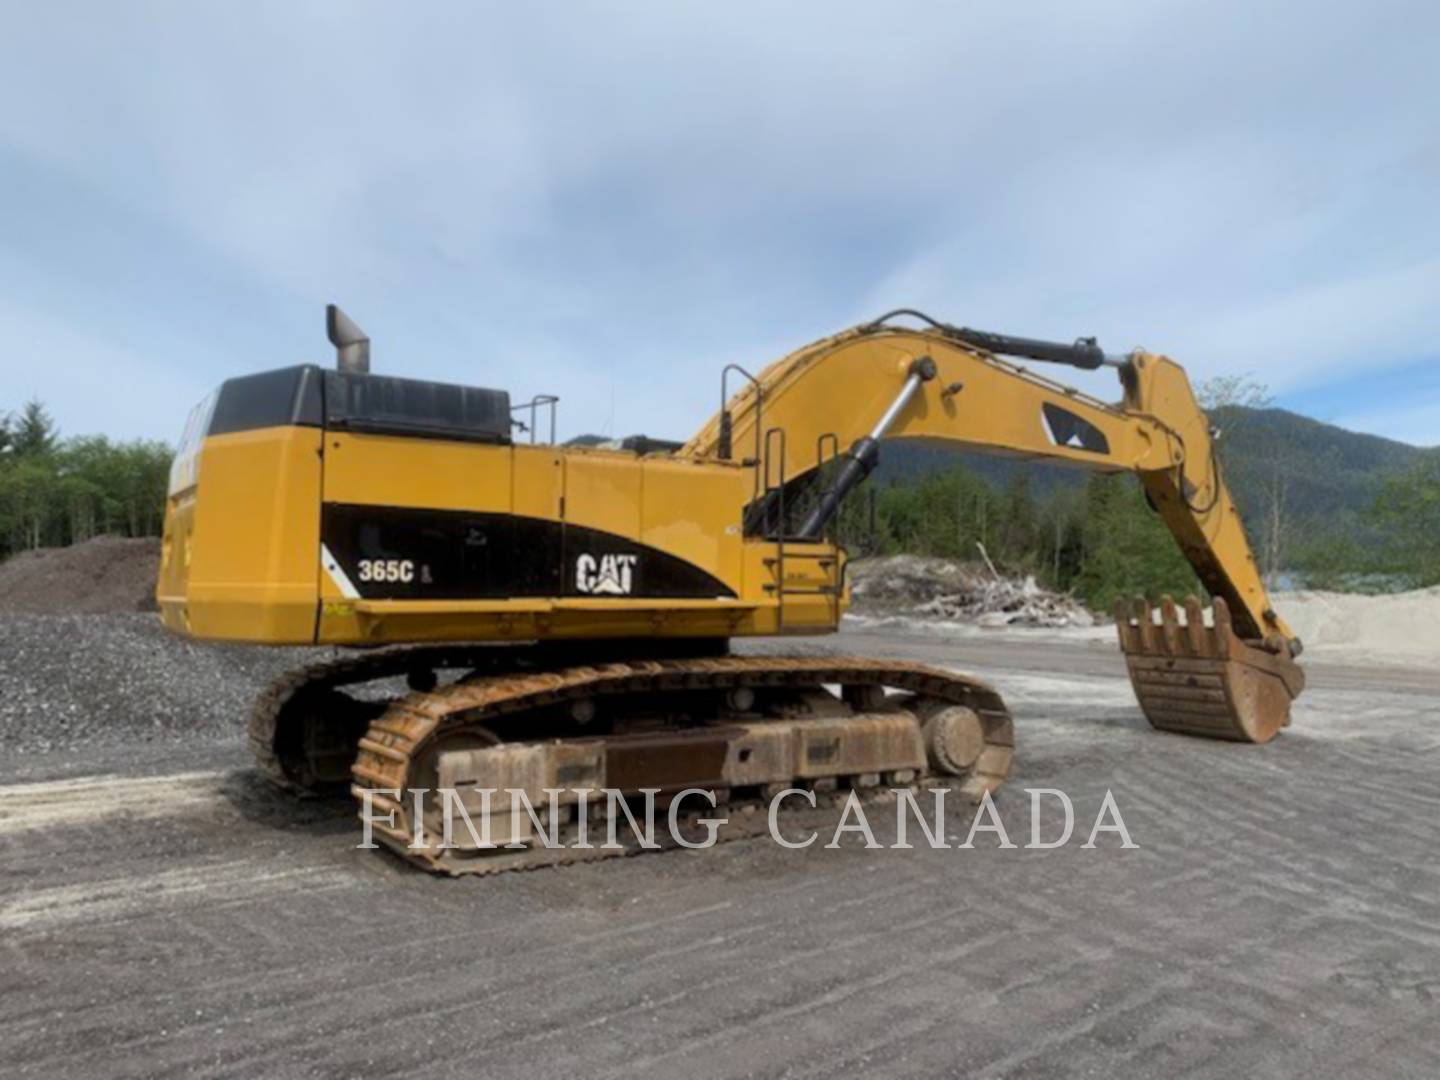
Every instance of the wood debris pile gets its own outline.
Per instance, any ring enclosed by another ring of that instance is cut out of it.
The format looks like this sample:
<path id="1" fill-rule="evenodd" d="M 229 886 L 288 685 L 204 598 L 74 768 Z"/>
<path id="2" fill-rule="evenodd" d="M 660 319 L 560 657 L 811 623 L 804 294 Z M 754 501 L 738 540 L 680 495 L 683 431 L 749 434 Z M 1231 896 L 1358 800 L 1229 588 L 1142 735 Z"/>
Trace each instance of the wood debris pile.
<path id="1" fill-rule="evenodd" d="M 936 620 L 972 622 L 981 626 L 1063 627 L 1096 625 L 1094 616 L 1074 597 L 1042 589 L 1030 575 L 1022 579 L 999 576 L 983 565 L 914 556 L 894 556 L 856 562 L 851 569 L 853 609 L 857 614 L 881 616 L 908 616 Z"/>

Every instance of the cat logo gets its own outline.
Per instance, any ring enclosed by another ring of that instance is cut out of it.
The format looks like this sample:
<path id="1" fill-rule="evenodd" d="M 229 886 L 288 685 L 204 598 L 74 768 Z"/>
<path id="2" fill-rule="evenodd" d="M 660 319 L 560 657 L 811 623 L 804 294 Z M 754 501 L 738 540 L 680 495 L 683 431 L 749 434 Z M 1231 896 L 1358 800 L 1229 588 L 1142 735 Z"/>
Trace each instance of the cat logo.
<path id="1" fill-rule="evenodd" d="M 581 554 L 576 561 L 575 586 L 580 593 L 599 595 L 630 595 L 633 588 L 633 572 L 639 556 L 632 554 L 609 554 L 597 557 L 590 554 Z"/>

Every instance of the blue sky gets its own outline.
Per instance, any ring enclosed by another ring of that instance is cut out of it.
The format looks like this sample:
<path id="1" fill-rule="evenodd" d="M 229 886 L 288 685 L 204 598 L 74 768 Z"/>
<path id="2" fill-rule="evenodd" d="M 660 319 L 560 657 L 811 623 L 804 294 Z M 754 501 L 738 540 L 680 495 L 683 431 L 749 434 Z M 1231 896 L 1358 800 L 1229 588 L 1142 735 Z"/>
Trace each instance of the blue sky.
<path id="1" fill-rule="evenodd" d="M 1428 446 L 1440 440 L 1440 7 L 1423 3 L 754 4 L 165 3 L 12 5 L 0 48 L 0 409 L 41 396 L 67 432 L 176 438 L 190 405 L 227 375 L 329 358 L 322 304 L 338 299 L 372 336 L 377 370 L 561 395 L 561 430 L 687 436 L 714 409 L 724 363 L 759 364 L 813 338 L 903 304 L 976 327 L 1060 339 L 1093 333 L 1113 352 L 1140 345 L 1175 356 L 1197 376 L 1251 370 L 1287 405 L 1328 421 Z M 1113 397 L 1113 380 L 1082 375 L 1079 384 Z"/>

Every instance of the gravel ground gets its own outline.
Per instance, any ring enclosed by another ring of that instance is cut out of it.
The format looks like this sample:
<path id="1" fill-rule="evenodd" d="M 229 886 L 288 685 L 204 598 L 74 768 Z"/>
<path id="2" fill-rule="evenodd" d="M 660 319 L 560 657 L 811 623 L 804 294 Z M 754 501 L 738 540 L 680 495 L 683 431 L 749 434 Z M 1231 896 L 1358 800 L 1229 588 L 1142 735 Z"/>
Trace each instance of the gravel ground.
<path id="1" fill-rule="evenodd" d="M 86 748 L 238 737 L 239 725 L 255 695 L 268 680 L 292 667 L 334 654 L 332 649 L 277 649 L 253 646 L 205 644 L 186 640 L 166 632 L 155 615 L 0 615 L 0 740 L 15 750 L 41 752 L 69 747 Z"/>
<path id="2" fill-rule="evenodd" d="M 0 614 L 0 741 L 15 750 L 42 755 L 63 751 L 89 759 L 93 751 L 162 743 L 181 748 L 241 740 L 243 723 L 257 694 L 272 679 L 294 667 L 355 653 L 330 647 L 275 647 L 197 642 L 167 632 L 154 614 L 66 615 Z M 750 651 L 787 651 L 794 648 L 781 642 L 755 642 Z M 372 693 L 402 693 L 401 680 L 372 685 Z M 806 650 L 834 650 L 833 639 Z"/>
<path id="3" fill-rule="evenodd" d="M 1112 643 L 847 632 L 824 643 L 860 654 L 906 656 L 985 674 L 1017 716 L 1018 762 L 996 805 L 1017 844 L 1029 837 L 1028 787 L 1058 787 L 1073 797 L 1082 838 L 1110 790 L 1139 849 L 1120 850 L 1112 837 L 1048 851 L 1001 850 L 981 837 L 973 850 L 865 851 L 856 841 L 792 853 L 762 840 L 493 879 L 444 880 L 414 872 L 383 853 L 361 850 L 350 804 L 280 797 L 250 769 L 238 733 L 251 688 L 295 654 L 187 645 L 135 620 L 0 620 L 0 699 L 7 736 L 57 692 L 81 713 L 103 700 L 106 720 L 53 725 L 54 750 L 12 753 L 0 762 L 1 1077 L 609 1076 L 814 1077 L 1437 1077 L 1440 1067 L 1440 869 L 1435 860 L 1440 673 L 1312 663 L 1293 727 L 1267 748 L 1152 733 L 1137 710 Z M 945 833 L 963 838 L 971 812 L 952 805 Z M 68 687 L 66 663 L 107 658 Z M 149 694 L 174 683 L 158 727 Z M 893 821 L 871 820 L 881 844 L 893 839 Z M 120 743 L 150 737 L 137 759 Z"/>

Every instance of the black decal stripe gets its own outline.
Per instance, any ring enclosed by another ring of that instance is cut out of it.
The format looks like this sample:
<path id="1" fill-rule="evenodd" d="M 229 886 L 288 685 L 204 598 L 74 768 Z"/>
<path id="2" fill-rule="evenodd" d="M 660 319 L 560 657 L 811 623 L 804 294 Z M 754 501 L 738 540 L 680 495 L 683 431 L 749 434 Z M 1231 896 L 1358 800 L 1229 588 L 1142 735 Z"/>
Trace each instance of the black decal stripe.
<path id="1" fill-rule="evenodd" d="M 325 502 L 322 509 L 321 538 L 363 599 L 480 599 L 587 596 L 577 587 L 576 562 L 581 557 L 635 555 L 629 595 L 615 598 L 734 598 L 735 591 L 699 566 L 630 538 L 569 523 L 505 514 Z M 413 563 L 413 581 L 363 581 L 361 560 L 401 560 Z"/>

